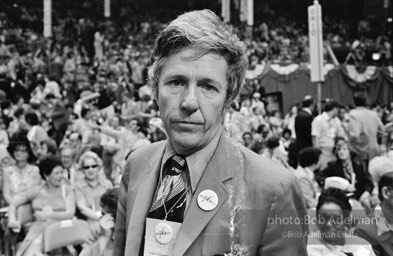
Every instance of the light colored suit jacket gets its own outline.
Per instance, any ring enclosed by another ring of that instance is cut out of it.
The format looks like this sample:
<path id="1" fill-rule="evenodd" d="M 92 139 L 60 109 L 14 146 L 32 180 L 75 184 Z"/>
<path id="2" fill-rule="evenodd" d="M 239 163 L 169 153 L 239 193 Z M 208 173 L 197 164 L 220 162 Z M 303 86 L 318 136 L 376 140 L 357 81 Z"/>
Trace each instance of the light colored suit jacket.
<path id="1" fill-rule="evenodd" d="M 188 255 L 222 255 L 229 251 L 232 242 L 240 243 L 249 247 L 251 255 L 307 255 L 306 246 L 308 226 L 303 221 L 300 225 L 298 221 L 305 219 L 306 211 L 301 190 L 294 175 L 290 171 L 234 142 L 225 135 L 222 135 L 212 158 L 205 169 L 191 201 L 185 216 L 174 246 L 173 256 Z M 160 166 L 165 147 L 165 142 L 158 142 L 139 149 L 131 154 L 128 160 L 125 174 L 121 183 L 117 217 L 115 231 L 115 255 L 135 256 L 139 254 L 144 234 L 145 222 L 156 189 Z M 215 191 L 218 196 L 218 206 L 210 211 L 204 211 L 198 206 L 197 197 L 200 192 L 208 189 Z M 231 233 L 228 227 L 231 217 L 234 212 L 236 217 L 234 231 L 237 240 L 231 239 Z M 241 205 L 235 212 L 234 205 Z"/>

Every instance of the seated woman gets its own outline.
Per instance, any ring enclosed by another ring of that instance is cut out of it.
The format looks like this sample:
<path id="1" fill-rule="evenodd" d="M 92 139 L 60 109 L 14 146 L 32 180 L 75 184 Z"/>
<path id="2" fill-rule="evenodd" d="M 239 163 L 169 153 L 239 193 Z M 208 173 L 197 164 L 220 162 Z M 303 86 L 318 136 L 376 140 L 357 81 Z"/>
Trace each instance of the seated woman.
<path id="1" fill-rule="evenodd" d="M 35 220 L 16 254 L 17 256 L 22 255 L 43 255 L 42 248 L 42 235 L 45 228 L 56 221 L 70 219 L 75 215 L 75 196 L 72 189 L 62 183 L 63 175 L 63 169 L 60 160 L 51 155 L 41 161 L 39 165 L 40 173 L 46 182 L 42 186 L 34 188 L 27 192 L 16 196 L 13 202 L 10 206 L 9 215 L 9 228 L 16 230 L 20 229 L 21 223 L 17 220 L 15 215 L 16 207 L 23 204 L 30 202 L 33 208 Z"/>
<path id="2" fill-rule="evenodd" d="M 350 186 L 347 190 L 353 193 L 353 197 L 361 202 L 367 213 L 371 211 L 373 207 L 372 204 L 372 198 L 371 194 L 373 190 L 373 184 L 370 176 L 368 172 L 364 169 L 363 165 L 356 163 L 351 156 L 348 145 L 344 138 L 336 137 L 334 151 L 338 160 L 331 162 L 329 162 L 327 168 L 317 173 L 316 178 L 320 183 L 321 187 L 324 187 L 324 182 L 327 177 L 337 176 L 349 180 Z"/>
<path id="3" fill-rule="evenodd" d="M 98 232 L 98 221 L 101 216 L 100 203 L 100 199 L 103 194 L 109 189 L 113 187 L 111 182 L 103 175 L 99 175 L 99 171 L 103 168 L 103 163 L 99 156 L 95 153 L 91 151 L 87 151 L 81 155 L 79 162 L 79 168 L 83 170 L 84 174 L 84 179 L 80 180 L 76 183 L 76 196 L 77 200 L 76 203 L 78 209 L 85 219 L 90 222 L 92 229 L 93 235 L 96 235 Z"/>
<path id="4" fill-rule="evenodd" d="M 354 256 L 358 255 L 367 256 L 373 256 L 375 255 L 371 246 L 367 241 L 352 234 L 348 233 L 348 224 L 351 222 L 350 217 L 350 213 L 352 209 L 348 199 L 343 191 L 335 188 L 329 188 L 320 195 L 316 209 L 317 223 L 318 231 L 310 233 L 309 236 L 307 250 L 309 256 L 321 256 L 328 255 L 343 256 L 350 255 Z"/>
<path id="5" fill-rule="evenodd" d="M 37 166 L 33 164 L 36 159 L 30 146 L 30 142 L 24 134 L 20 133 L 16 133 L 11 139 L 11 141 L 7 149 L 10 155 L 15 159 L 15 163 L 4 168 L 3 173 L 2 187 L 3 197 L 8 205 L 12 204 L 16 196 L 27 191 L 28 188 L 42 185 L 42 179 Z M 22 222 L 22 225 L 32 220 L 32 210 L 30 204 L 24 204 L 17 208 L 17 219 Z"/>
<path id="6" fill-rule="evenodd" d="M 4 168 L 3 173 L 3 185 L 2 190 L 4 199 L 8 204 L 12 204 L 15 196 L 21 193 L 26 192 L 27 189 L 36 186 L 40 186 L 42 182 L 39 170 L 37 166 L 33 164 L 36 159 L 32 151 L 29 140 L 22 134 L 16 133 L 11 139 L 11 141 L 7 149 L 12 157 L 15 159 L 15 164 Z"/>
<path id="7" fill-rule="evenodd" d="M 374 214 L 376 221 L 372 221 L 368 223 L 359 223 L 356 228 L 354 233 L 359 236 L 365 239 L 373 245 L 373 248 L 377 256 L 393 255 L 393 231 L 391 227 L 393 227 L 393 172 L 388 172 L 383 175 L 380 179 L 378 185 L 379 196 L 380 204 L 380 210 L 376 210 Z"/>

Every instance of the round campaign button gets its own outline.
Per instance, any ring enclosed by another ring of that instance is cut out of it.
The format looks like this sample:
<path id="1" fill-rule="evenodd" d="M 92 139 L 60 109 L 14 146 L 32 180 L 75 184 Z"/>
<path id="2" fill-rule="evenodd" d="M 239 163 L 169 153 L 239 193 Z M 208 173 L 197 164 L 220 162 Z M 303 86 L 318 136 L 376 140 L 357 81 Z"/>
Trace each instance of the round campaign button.
<path id="1" fill-rule="evenodd" d="M 159 223 L 155 228 L 154 234 L 156 241 L 162 244 L 166 244 L 168 243 L 172 240 L 173 234 L 173 233 L 172 229 L 170 225 L 166 223 Z"/>
<path id="2" fill-rule="evenodd" d="M 217 206 L 218 202 L 218 197 L 216 193 L 214 191 L 210 190 L 204 190 L 199 194 L 197 199 L 198 205 L 202 210 L 209 211 L 213 210 Z"/>

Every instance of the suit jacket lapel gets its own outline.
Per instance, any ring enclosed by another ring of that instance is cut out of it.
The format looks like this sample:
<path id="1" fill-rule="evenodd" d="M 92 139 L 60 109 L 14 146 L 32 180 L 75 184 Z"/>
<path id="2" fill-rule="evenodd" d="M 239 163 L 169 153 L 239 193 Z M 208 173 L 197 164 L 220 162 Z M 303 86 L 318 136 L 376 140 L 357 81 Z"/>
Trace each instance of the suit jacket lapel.
<path id="1" fill-rule="evenodd" d="M 223 182 L 234 177 L 230 167 L 230 159 L 234 159 L 231 155 L 227 155 L 228 152 L 235 152 L 232 144 L 228 142 L 228 140 L 223 132 L 215 152 L 212 158 L 208 164 L 202 176 L 198 186 L 193 196 L 176 240 L 174 248 L 173 255 L 183 255 L 201 233 L 202 231 L 213 217 L 228 199 L 228 192 Z M 218 204 L 212 211 L 204 211 L 198 206 L 197 199 L 199 194 L 203 191 L 208 189 L 217 193 L 218 199 Z"/>
<path id="2" fill-rule="evenodd" d="M 149 166 L 142 178 L 138 180 L 140 183 L 138 191 L 134 191 L 135 195 L 130 195 L 130 190 L 128 195 L 132 201 L 132 196 L 135 196 L 134 202 L 129 202 L 132 204 L 131 211 L 129 215 L 130 217 L 128 227 L 125 252 L 129 255 L 138 255 L 144 233 L 145 223 L 146 217 L 151 206 L 155 191 L 158 179 L 158 175 L 160 168 L 161 164 L 161 160 L 164 152 L 165 145 L 164 143 L 162 149 L 156 151 L 151 158 L 149 162 Z"/>

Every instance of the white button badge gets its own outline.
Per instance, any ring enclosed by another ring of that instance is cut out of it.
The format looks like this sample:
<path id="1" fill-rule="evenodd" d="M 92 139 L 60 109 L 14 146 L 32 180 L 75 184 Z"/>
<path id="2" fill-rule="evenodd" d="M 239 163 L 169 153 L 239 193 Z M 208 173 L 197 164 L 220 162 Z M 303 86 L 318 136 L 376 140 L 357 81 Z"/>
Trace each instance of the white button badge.
<path id="1" fill-rule="evenodd" d="M 198 205 L 201 209 L 205 211 L 210 211 L 217 207 L 218 201 L 218 197 L 216 193 L 214 191 L 210 190 L 205 190 L 199 193 L 197 200 L 198 204 Z"/>

